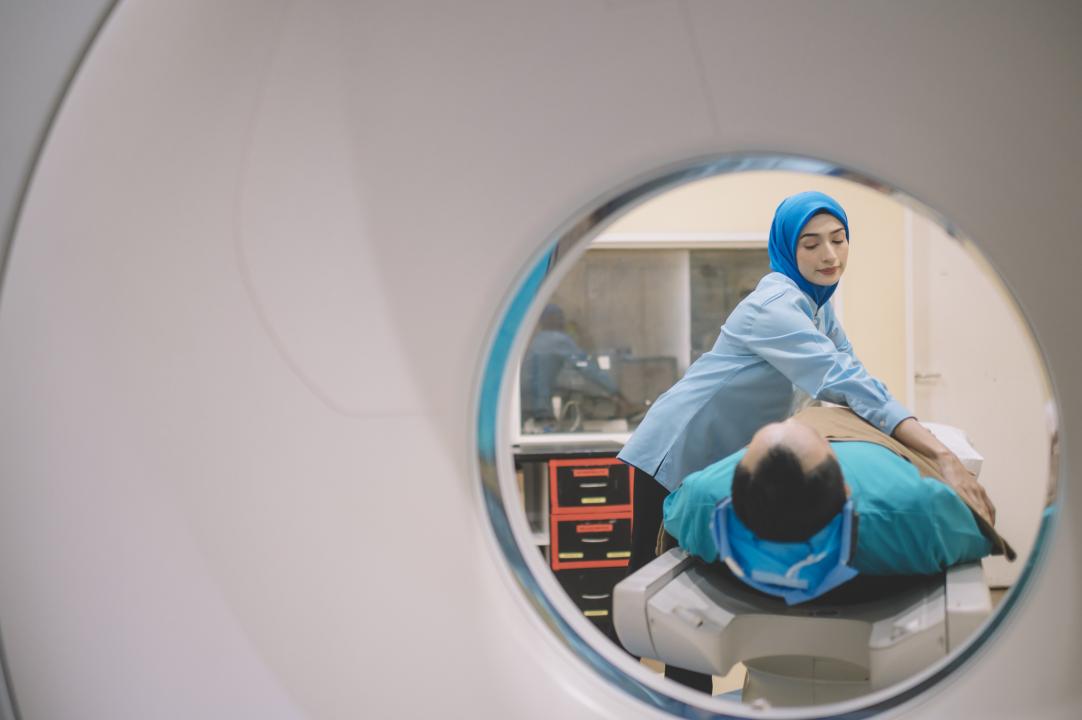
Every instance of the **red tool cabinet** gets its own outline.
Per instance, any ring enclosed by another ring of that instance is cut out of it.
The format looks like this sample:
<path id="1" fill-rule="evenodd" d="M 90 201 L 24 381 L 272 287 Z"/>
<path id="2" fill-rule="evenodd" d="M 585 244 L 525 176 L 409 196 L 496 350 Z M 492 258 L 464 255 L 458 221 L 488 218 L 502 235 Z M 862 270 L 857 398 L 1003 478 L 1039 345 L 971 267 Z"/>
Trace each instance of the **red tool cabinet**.
<path id="1" fill-rule="evenodd" d="M 549 460 L 550 536 L 550 562 L 553 570 L 627 567 L 630 557 L 634 472 L 630 467 L 614 457 L 555 460 Z"/>
<path id="2" fill-rule="evenodd" d="M 526 511 L 536 532 L 542 527 L 548 529 L 544 537 L 538 532 L 539 543 L 559 583 L 583 614 L 605 633 L 618 642 L 612 624 L 612 595 L 614 586 L 626 576 L 630 559 L 635 470 L 616 458 L 620 444 L 605 443 L 595 446 L 532 443 L 516 448 L 515 460 L 524 477 L 524 496 L 532 507 Z"/>
<path id="3" fill-rule="evenodd" d="M 550 564 L 562 586 L 586 617 L 616 641 L 612 621 L 613 587 L 625 576 L 631 554 L 632 506 L 634 493 L 634 469 L 613 457 L 596 458 L 553 459 L 549 461 Z"/>

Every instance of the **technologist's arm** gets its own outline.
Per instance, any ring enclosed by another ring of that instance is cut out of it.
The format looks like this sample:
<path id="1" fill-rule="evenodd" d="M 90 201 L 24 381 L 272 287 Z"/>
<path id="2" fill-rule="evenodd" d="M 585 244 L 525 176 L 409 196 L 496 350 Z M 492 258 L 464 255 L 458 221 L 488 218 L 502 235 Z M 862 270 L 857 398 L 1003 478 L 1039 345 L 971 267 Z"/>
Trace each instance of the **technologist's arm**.
<path id="1" fill-rule="evenodd" d="M 904 445 L 933 459 L 947 484 L 977 508 L 985 508 L 988 521 L 994 521 L 994 507 L 976 480 L 962 465 L 959 459 L 913 418 L 912 414 L 892 397 L 884 385 L 870 374 L 856 356 L 849 341 L 829 306 L 825 308 L 823 333 L 818 330 L 800 303 L 806 301 L 789 294 L 783 294 L 762 305 L 744 330 L 745 344 L 813 398 L 846 405 L 880 431 L 893 436 Z"/>
<path id="2" fill-rule="evenodd" d="M 818 329 L 809 315 L 806 297 L 783 293 L 769 300 L 748 315 L 743 327 L 731 330 L 752 351 L 764 359 L 799 388 L 814 398 L 848 406 L 861 417 L 886 434 L 890 434 L 900 422 L 913 414 L 892 397 L 885 386 L 870 374 L 854 354 L 847 339 L 833 318 L 833 312 L 827 307 L 823 332 Z"/>
<path id="3" fill-rule="evenodd" d="M 986 509 L 985 518 L 990 524 L 994 524 L 995 516 L 995 507 L 983 488 L 972 474 L 966 470 L 959 459 L 912 416 L 901 421 L 891 433 L 894 438 L 910 449 L 932 459 L 947 485 L 951 487 L 973 507 Z M 824 331 L 840 351 L 848 354 L 855 362 L 859 362 L 843 329 L 836 319 L 832 308 L 828 306 L 826 310 Z"/>
<path id="4" fill-rule="evenodd" d="M 907 447 L 933 460 L 945 481 L 951 487 L 974 508 L 986 508 L 985 520 L 994 525 L 995 515 L 995 507 L 983 488 L 972 474 L 967 471 L 955 454 L 948 449 L 913 417 L 909 417 L 899 423 L 891 433 L 893 437 Z M 854 353 L 851 345 L 840 324 L 836 320 L 832 308 L 823 308 L 826 312 L 824 331 L 839 350 L 850 355 L 855 362 L 859 362 Z"/>
<path id="5" fill-rule="evenodd" d="M 911 417 L 898 424 L 893 433 L 893 437 L 907 447 L 933 460 L 946 483 L 973 508 L 986 508 L 985 519 L 994 526 L 995 516 L 995 508 L 989 497 L 974 475 L 966 469 L 956 455 L 947 448 L 929 431 L 920 424 L 916 419 Z"/>

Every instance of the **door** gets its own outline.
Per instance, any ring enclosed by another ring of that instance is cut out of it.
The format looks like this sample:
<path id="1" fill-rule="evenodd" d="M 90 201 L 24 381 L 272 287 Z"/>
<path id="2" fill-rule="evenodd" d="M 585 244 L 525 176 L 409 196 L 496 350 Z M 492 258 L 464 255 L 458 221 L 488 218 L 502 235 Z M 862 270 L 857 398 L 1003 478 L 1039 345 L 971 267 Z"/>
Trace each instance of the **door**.
<path id="1" fill-rule="evenodd" d="M 1001 558 L 985 559 L 985 575 L 993 587 L 1012 585 L 1032 547 L 1046 496 L 1049 472 L 1049 393 L 1037 352 L 1012 302 L 972 255 L 931 221 L 907 209 L 912 261 L 913 409 L 921 419 L 951 424 L 964 430 L 974 446 L 985 458 L 980 477 L 997 508 L 997 528 L 1019 552 L 1020 558 L 1012 564 Z"/>

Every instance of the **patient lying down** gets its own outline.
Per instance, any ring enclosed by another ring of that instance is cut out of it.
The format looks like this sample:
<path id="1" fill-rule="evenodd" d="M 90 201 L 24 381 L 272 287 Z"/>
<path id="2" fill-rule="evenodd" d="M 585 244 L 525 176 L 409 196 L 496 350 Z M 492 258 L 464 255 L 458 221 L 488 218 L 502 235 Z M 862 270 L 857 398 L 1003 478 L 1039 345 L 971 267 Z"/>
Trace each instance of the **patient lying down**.
<path id="1" fill-rule="evenodd" d="M 664 503 L 664 526 L 685 550 L 707 561 L 723 560 L 742 581 L 760 590 L 781 597 L 791 604 L 815 598 L 858 575 L 932 574 L 956 564 L 974 561 L 993 552 L 1014 553 L 989 525 L 979 519 L 951 488 L 893 449 L 890 440 L 844 408 L 818 408 L 761 429 L 746 448 L 686 478 Z"/>

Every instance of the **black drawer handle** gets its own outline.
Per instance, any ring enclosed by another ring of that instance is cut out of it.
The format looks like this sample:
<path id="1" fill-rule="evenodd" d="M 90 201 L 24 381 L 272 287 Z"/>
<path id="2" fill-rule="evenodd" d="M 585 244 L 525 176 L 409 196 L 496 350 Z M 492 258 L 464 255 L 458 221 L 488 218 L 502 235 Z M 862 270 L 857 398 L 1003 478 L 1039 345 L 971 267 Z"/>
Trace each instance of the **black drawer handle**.
<path id="1" fill-rule="evenodd" d="M 607 542 L 611 539 L 608 537 L 588 537 L 584 538 L 580 538 L 580 541 L 584 543 L 602 543 Z"/>
<path id="2" fill-rule="evenodd" d="M 580 597 L 585 600 L 603 600 L 611 597 L 611 594 L 584 594 Z"/>

